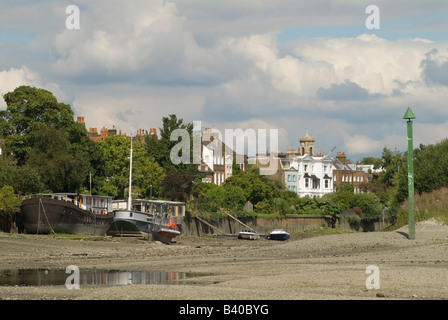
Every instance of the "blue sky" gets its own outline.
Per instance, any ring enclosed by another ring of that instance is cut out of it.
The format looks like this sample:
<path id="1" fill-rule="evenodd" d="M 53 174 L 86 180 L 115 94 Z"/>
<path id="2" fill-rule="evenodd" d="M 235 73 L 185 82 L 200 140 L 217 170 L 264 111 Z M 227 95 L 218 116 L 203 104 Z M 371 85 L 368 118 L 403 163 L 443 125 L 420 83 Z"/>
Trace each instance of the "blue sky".
<path id="1" fill-rule="evenodd" d="M 68 1 L 8 1 L 3 1 L 0 16 L 0 93 L 5 94 L 20 85 L 32 85 L 52 91 L 59 100 L 71 105 L 77 116 L 84 116 L 88 127 L 115 126 L 128 133 L 131 127 L 147 129 L 161 127 L 161 118 L 173 112 L 186 121 L 201 121 L 203 127 L 210 126 L 219 129 L 279 129 L 279 151 L 297 147 L 299 138 L 304 135 L 306 126 L 316 140 L 317 151 L 327 153 L 336 146 L 335 152 L 344 152 L 355 161 L 365 156 L 380 156 L 383 148 L 406 150 L 406 130 L 402 116 L 410 105 L 417 117 L 415 121 L 415 145 L 437 143 L 448 136 L 448 110 L 444 104 L 448 97 L 448 2 L 441 0 L 415 1 L 340 1 L 318 0 L 311 2 L 288 0 L 266 1 L 145 0 L 125 1 L 88 0 Z M 69 30 L 65 27 L 67 6 L 73 4 L 80 8 L 80 30 Z M 366 28 L 366 7 L 373 4 L 380 9 L 380 30 Z M 6 108 L 2 100 L 0 108 Z"/>

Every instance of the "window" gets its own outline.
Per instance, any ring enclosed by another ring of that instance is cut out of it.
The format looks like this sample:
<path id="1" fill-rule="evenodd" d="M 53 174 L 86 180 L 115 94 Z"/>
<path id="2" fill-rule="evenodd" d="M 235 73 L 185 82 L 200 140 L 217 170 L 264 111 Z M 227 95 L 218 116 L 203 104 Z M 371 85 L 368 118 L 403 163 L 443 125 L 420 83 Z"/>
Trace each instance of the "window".
<path id="1" fill-rule="evenodd" d="M 309 178 L 306 178 L 305 181 L 305 188 L 309 188 Z"/>
<path id="2" fill-rule="evenodd" d="M 297 180 L 297 176 L 295 174 L 291 177 L 293 178 L 293 182 L 296 182 Z"/>
<path id="3" fill-rule="evenodd" d="M 329 179 L 325 179 L 324 182 L 325 180 L 325 188 L 328 189 L 329 187 Z"/>
<path id="4" fill-rule="evenodd" d="M 304 165 L 304 170 L 306 173 L 308 169 L 308 165 Z"/>

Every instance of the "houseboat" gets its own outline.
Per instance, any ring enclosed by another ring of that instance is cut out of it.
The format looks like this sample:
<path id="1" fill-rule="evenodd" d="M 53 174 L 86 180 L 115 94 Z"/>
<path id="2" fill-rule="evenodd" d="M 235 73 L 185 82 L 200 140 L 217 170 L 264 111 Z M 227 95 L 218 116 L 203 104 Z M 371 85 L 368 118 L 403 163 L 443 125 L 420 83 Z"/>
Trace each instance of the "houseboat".
<path id="1" fill-rule="evenodd" d="M 179 205 L 183 208 L 181 218 L 183 219 L 185 212 L 185 207 L 183 203 L 177 203 L 168 201 L 156 200 L 132 199 L 132 175 L 133 153 L 133 135 L 131 130 L 130 160 L 129 189 L 128 201 L 123 200 L 115 201 L 113 206 L 114 215 L 112 224 L 107 233 L 109 235 L 146 235 L 150 238 L 161 241 L 165 243 L 170 243 L 173 238 L 180 234 L 175 223 L 170 224 L 174 212 L 177 216 Z"/>
<path id="2" fill-rule="evenodd" d="M 20 210 L 21 218 L 24 226 L 27 233 L 36 234 L 63 233 L 71 234 L 104 235 L 107 231 L 113 222 L 112 197 L 95 195 L 72 193 L 50 193 L 35 195 L 28 199 L 23 200 Z"/>

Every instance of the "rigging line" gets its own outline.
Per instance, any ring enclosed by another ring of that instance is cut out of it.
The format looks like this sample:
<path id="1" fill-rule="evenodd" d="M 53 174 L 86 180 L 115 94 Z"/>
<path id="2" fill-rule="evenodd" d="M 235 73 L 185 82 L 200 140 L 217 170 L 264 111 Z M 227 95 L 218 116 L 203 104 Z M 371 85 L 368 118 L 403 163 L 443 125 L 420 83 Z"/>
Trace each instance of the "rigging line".
<path id="1" fill-rule="evenodd" d="M 48 225 L 52 233 L 55 234 L 55 232 L 51 226 L 51 224 L 49 222 L 44 206 L 42 200 L 42 198 L 39 198 L 40 203 L 42 206 L 43 211 Z"/>

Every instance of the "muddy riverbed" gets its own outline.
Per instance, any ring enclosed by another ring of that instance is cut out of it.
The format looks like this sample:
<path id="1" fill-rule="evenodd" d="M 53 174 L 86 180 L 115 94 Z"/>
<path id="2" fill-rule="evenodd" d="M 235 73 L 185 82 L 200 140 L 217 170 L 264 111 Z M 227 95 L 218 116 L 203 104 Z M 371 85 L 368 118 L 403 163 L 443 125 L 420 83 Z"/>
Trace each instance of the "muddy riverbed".
<path id="1" fill-rule="evenodd" d="M 164 272 L 174 279 L 182 277 L 182 282 L 133 283 L 108 285 L 80 284 L 79 289 L 69 290 L 66 285 L 0 285 L 0 300 L 64 300 L 68 299 L 93 300 L 125 299 L 140 300 L 322 300 L 407 299 L 448 299 L 448 228 L 433 221 L 417 223 L 414 240 L 407 239 L 407 227 L 395 231 L 362 233 L 358 232 L 343 233 L 277 242 L 264 239 L 256 240 L 239 240 L 235 238 L 206 236 L 200 237 L 180 236 L 174 244 L 169 245 L 132 238 L 98 238 L 74 239 L 53 236 L 0 233 L 0 271 L 15 270 L 47 270 L 50 275 L 52 270 L 63 270 L 69 266 L 76 266 L 82 274 L 88 270 L 117 270 L 129 272 Z"/>

